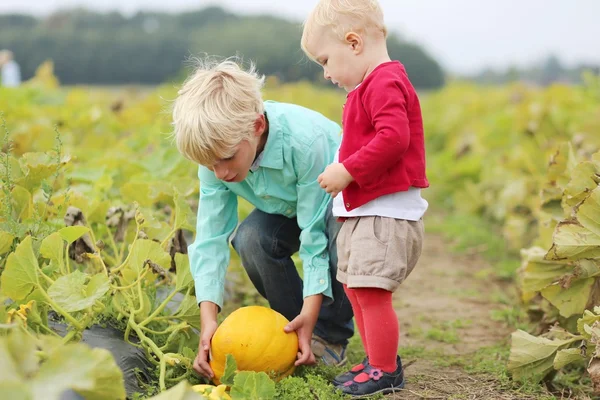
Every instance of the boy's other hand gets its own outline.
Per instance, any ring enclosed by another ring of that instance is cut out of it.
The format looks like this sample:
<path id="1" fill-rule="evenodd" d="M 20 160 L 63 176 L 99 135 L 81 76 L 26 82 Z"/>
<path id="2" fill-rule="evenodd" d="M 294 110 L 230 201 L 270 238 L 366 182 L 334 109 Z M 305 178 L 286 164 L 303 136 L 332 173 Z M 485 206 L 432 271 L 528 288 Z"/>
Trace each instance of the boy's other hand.
<path id="1" fill-rule="evenodd" d="M 312 365 L 316 363 L 315 357 L 312 351 L 311 345 L 312 333 L 317 320 L 313 322 L 311 318 L 301 313 L 288 324 L 283 330 L 287 333 L 294 331 L 297 332 L 299 349 L 296 362 L 295 363 L 296 366 L 303 365 Z"/>
<path id="2" fill-rule="evenodd" d="M 320 174 L 317 180 L 322 188 L 334 198 L 354 180 L 353 178 L 342 163 L 336 163 L 328 165 L 325 169 L 324 172 Z"/>
<path id="3" fill-rule="evenodd" d="M 322 295 L 313 295 L 305 298 L 304 301 L 303 307 L 299 315 L 284 327 L 284 331 L 288 333 L 295 331 L 297 332 L 299 344 L 299 349 L 295 366 L 304 365 L 312 365 L 316 363 L 316 360 L 311 348 L 312 334 L 317 321 L 322 301 Z"/>
<path id="4" fill-rule="evenodd" d="M 218 308 L 216 304 L 209 302 L 203 302 L 200 304 L 201 314 L 201 330 L 198 353 L 193 363 L 194 370 L 200 375 L 211 380 L 215 376 L 209 364 L 209 354 L 212 338 L 217 329 L 218 325 L 216 316 Z"/>
<path id="5" fill-rule="evenodd" d="M 211 379 L 214 377 L 214 373 L 211 368 L 209 364 L 209 352 L 212 338 L 218 326 L 216 322 L 212 323 L 207 323 L 202 330 L 200 337 L 198 352 L 193 364 L 194 369 L 197 373 L 206 378 Z"/>

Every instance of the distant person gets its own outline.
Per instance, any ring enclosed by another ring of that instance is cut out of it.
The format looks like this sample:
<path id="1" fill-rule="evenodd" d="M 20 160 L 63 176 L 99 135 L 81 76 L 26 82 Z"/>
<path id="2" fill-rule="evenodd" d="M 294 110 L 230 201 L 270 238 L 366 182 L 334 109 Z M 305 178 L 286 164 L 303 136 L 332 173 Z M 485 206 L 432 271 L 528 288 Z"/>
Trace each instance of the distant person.
<path id="1" fill-rule="evenodd" d="M 2 50 L 0 53 L 0 64 L 1 86 L 6 87 L 18 87 L 21 83 L 21 76 L 19 64 L 14 60 L 14 56 L 12 52 L 8 50 Z"/>
<path id="2" fill-rule="evenodd" d="M 429 204 L 421 196 L 421 190 L 429 186 L 426 174 L 423 122 L 418 96 L 402 64 L 388 56 L 383 12 L 377 0 L 321 0 L 305 22 L 301 45 L 306 54 L 324 68 L 324 77 L 348 91 L 343 112 L 342 125 L 343 133 L 338 155 L 318 178 L 321 187 L 333 197 L 332 215 L 344 221 L 337 239 L 338 261 L 337 278 L 342 284 L 351 303 L 367 358 L 347 372 L 336 377 L 333 382 L 343 393 L 360 397 L 394 392 L 404 386 L 403 366 L 397 353 L 399 341 L 399 325 L 392 301 L 392 293 L 397 290 L 414 268 L 421 253 L 424 236 L 423 216 Z"/>

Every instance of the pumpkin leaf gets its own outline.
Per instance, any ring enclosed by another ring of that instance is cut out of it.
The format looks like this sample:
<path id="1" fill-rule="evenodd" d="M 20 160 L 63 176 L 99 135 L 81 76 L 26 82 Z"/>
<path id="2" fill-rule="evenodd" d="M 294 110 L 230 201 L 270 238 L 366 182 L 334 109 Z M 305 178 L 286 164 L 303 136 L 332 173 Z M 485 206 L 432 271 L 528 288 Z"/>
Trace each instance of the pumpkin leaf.
<path id="1" fill-rule="evenodd" d="M 64 243 L 63 238 L 60 233 L 56 232 L 46 237 L 42 242 L 40 249 L 40 253 L 44 258 L 61 262 L 64 258 Z"/>
<path id="2" fill-rule="evenodd" d="M 169 254 L 164 251 L 159 243 L 151 240 L 144 239 L 142 240 L 137 240 L 132 247 L 128 263 L 129 267 L 139 275 L 146 260 L 150 260 L 157 264 L 168 271 L 170 267 L 171 258 Z"/>
<path id="3" fill-rule="evenodd" d="M 589 230 L 576 221 L 568 220 L 559 223 L 555 230 L 552 247 L 546 257 L 547 259 L 558 260 L 575 260 L 587 258 L 596 258 L 600 257 L 600 236 Z"/>
<path id="4" fill-rule="evenodd" d="M 548 260 L 544 258 L 547 252 L 541 248 L 534 247 L 529 249 L 521 251 L 521 256 L 524 265 L 522 278 L 523 277 L 522 287 L 524 293 L 529 293 L 539 291 L 556 282 L 564 275 L 573 271 L 573 267 L 567 262 L 563 262 Z"/>
<path id="5" fill-rule="evenodd" d="M 200 308 L 195 297 L 188 294 L 184 298 L 181 303 L 177 311 L 174 315 L 175 318 L 185 321 L 191 326 L 199 330 L 200 330 Z"/>
<path id="6" fill-rule="evenodd" d="M 552 285 L 547 287 L 541 291 L 542 296 L 546 299 L 559 310 L 561 316 L 566 318 L 583 312 L 588 301 L 595 280 L 593 277 L 588 279 L 580 279 L 572 283 L 569 288 L 564 288 L 559 284 Z"/>
<path id="7" fill-rule="evenodd" d="M 4 231 L 0 231 L 0 255 L 4 254 L 10 251 L 14 238 L 14 236 Z"/>
<path id="8" fill-rule="evenodd" d="M 600 308 L 598 311 L 594 313 L 588 310 L 584 311 L 582 317 L 578 319 L 577 324 L 577 330 L 586 340 L 590 340 L 591 336 L 586 328 L 593 326 L 595 322 L 600 322 Z"/>
<path id="9" fill-rule="evenodd" d="M 585 161 L 578 164 L 570 173 L 571 179 L 565 190 L 565 199 L 568 205 L 574 206 L 586 198 L 591 190 L 598 187 L 598 179 L 600 172 L 600 166 L 593 162 L 589 161 Z"/>
<path id="10" fill-rule="evenodd" d="M 507 368 L 512 375 L 514 379 L 519 381 L 528 380 L 541 381 L 554 367 L 554 360 L 558 351 L 567 347 L 575 341 L 580 340 L 580 336 L 563 340 L 552 340 L 542 337 L 535 337 L 521 330 L 512 333 L 512 341 L 508 365 Z"/>
<path id="11" fill-rule="evenodd" d="M 176 289 L 179 291 L 184 291 L 193 286 L 193 282 L 194 283 L 190 268 L 188 255 L 176 253 L 175 257 L 176 269 Z"/>
<path id="12" fill-rule="evenodd" d="M 29 219 L 34 215 L 34 211 L 33 198 L 30 192 L 21 186 L 15 185 L 12 191 L 12 198 L 14 202 L 14 211 L 16 214 L 18 220 L 24 221 Z"/>
<path id="13" fill-rule="evenodd" d="M 272 399 L 275 395 L 275 384 L 266 373 L 262 372 L 241 371 L 235 376 L 234 383 L 231 389 L 231 396 L 233 400 L 255 400 Z"/>
<path id="14" fill-rule="evenodd" d="M 103 349 L 92 349 L 85 345 L 79 344 L 60 345 L 60 339 L 48 337 L 38 342 L 19 329 L 13 329 L 6 337 L 0 337 L 0 388 L 4 396 L 7 392 L 11 394 L 10 399 L 40 399 L 59 400 L 65 391 L 72 390 L 76 391 L 87 399 L 98 400 L 108 398 L 119 400 L 125 399 L 125 392 L 122 372 L 116 364 L 110 352 Z M 38 345 L 46 356 L 40 364 L 38 357 Z"/>
<path id="15" fill-rule="evenodd" d="M 175 218 L 174 229 L 183 229 L 194 232 L 195 230 L 194 219 L 194 215 L 189 204 L 185 200 L 185 196 L 181 194 L 175 189 L 174 192 L 173 200 L 175 204 Z"/>
<path id="16" fill-rule="evenodd" d="M 591 193 L 575 210 L 577 219 L 583 227 L 600 237 L 600 187 L 596 183 L 596 188 Z"/>
<path id="17" fill-rule="evenodd" d="M 220 382 L 228 386 L 232 386 L 234 383 L 234 379 L 236 375 L 237 367 L 237 362 L 232 354 L 226 354 L 226 361 L 223 375 L 220 380 Z"/>
<path id="18" fill-rule="evenodd" d="M 187 381 L 182 381 L 177 385 L 171 388 L 170 389 L 148 399 L 149 400 L 198 400 L 207 399 L 206 397 L 201 395 L 193 390 Z"/>
<path id="19" fill-rule="evenodd" d="M 23 300 L 35 287 L 39 286 L 39 282 L 37 272 L 38 266 L 38 262 L 33 250 L 31 236 L 27 236 L 17 247 L 15 251 L 8 256 L 5 269 L 0 278 L 0 285 L 4 294 L 15 300 Z"/>
<path id="20" fill-rule="evenodd" d="M 73 312 L 82 310 L 90 307 L 109 290 L 109 281 L 107 276 L 101 273 L 95 275 L 86 283 L 88 275 L 77 270 L 70 274 L 59 278 L 49 287 L 48 292 L 49 296 L 60 306 L 67 312 Z"/>
<path id="21" fill-rule="evenodd" d="M 581 353 L 581 350 L 578 348 L 571 348 L 565 349 L 559 351 L 556 356 L 554 360 L 554 369 L 558 370 L 572 363 L 585 360 Z"/>
<path id="22" fill-rule="evenodd" d="M 69 245 L 71 244 L 88 232 L 89 232 L 89 228 L 82 226 L 71 226 L 60 229 L 58 232 L 64 241 L 66 241 Z"/>

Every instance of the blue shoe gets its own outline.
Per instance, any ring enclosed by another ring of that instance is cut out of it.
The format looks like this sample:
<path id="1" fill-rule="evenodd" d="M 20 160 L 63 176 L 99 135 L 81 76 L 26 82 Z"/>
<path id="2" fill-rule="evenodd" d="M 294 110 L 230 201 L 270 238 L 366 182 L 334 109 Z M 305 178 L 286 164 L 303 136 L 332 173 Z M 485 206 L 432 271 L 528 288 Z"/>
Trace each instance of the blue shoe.
<path id="1" fill-rule="evenodd" d="M 355 365 L 353 368 L 346 372 L 335 377 L 332 381 L 334 385 L 341 385 L 353 379 L 359 374 L 364 371 L 368 364 L 368 359 L 366 356 L 363 361 L 359 364 Z"/>
<path id="2" fill-rule="evenodd" d="M 392 373 L 388 373 L 374 367 L 367 365 L 364 370 L 352 379 L 336 387 L 344 393 L 353 397 L 363 397 L 378 394 L 387 394 L 396 392 L 400 389 L 404 388 L 405 384 L 403 370 L 400 357 L 397 355 L 397 369 Z"/>
<path id="3" fill-rule="evenodd" d="M 312 337 L 311 348 L 318 362 L 321 362 L 326 365 L 339 367 L 345 365 L 347 361 L 347 358 L 345 354 L 346 350 L 346 345 L 328 343 L 328 342 L 318 336 L 314 335 Z"/>

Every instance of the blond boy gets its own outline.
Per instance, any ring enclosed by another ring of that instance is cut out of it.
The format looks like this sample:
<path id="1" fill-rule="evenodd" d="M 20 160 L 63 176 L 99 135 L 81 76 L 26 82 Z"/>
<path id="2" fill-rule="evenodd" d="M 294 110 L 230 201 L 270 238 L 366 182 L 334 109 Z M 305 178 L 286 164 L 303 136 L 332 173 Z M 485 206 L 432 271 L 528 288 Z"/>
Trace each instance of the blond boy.
<path id="1" fill-rule="evenodd" d="M 397 353 L 399 337 L 398 321 L 392 305 L 392 294 L 411 272 L 420 256 L 424 234 L 422 218 L 428 205 L 419 192 L 428 186 L 425 170 L 425 154 L 422 119 L 419 100 L 402 64 L 389 58 L 386 43 L 387 33 L 381 8 L 376 0 L 321 0 L 305 22 L 301 45 L 306 54 L 323 67 L 325 78 L 348 92 L 343 114 L 343 135 L 338 157 L 319 177 L 319 183 L 334 199 L 333 214 L 344 221 L 338 237 L 338 280 L 342 283 L 351 303 L 367 357 L 349 371 L 334 378 L 334 384 L 346 394 L 358 396 L 392 392 L 404 386 L 404 377 L 401 360 Z"/>
<path id="2" fill-rule="evenodd" d="M 339 225 L 331 212 L 331 198 L 319 187 L 318 176 L 332 160 L 339 143 L 339 126 L 318 113 L 295 105 L 262 100 L 261 91 L 264 79 L 251 68 L 246 71 L 233 61 L 213 62 L 207 60 L 188 78 L 179 92 L 173 110 L 174 132 L 178 149 L 187 158 L 199 164 L 200 194 L 195 242 L 189 248 L 191 270 L 195 283 L 195 293 L 201 309 L 201 338 L 194 369 L 203 376 L 212 377 L 213 373 L 208 363 L 208 353 L 211 339 L 217 327 L 217 314 L 223 303 L 225 274 L 229 261 L 229 239 L 235 233 L 232 244 L 252 282 L 273 308 L 291 321 L 285 331 L 298 331 L 300 351 L 296 365 L 315 363 L 315 356 L 327 364 L 339 365 L 345 362 L 345 347 L 353 333 L 352 310 L 341 285 L 335 279 L 337 261 L 336 240 Z M 238 226 L 237 202 L 239 195 L 257 208 Z M 291 257 L 298 250 L 303 263 L 304 279 L 300 278 Z"/>

